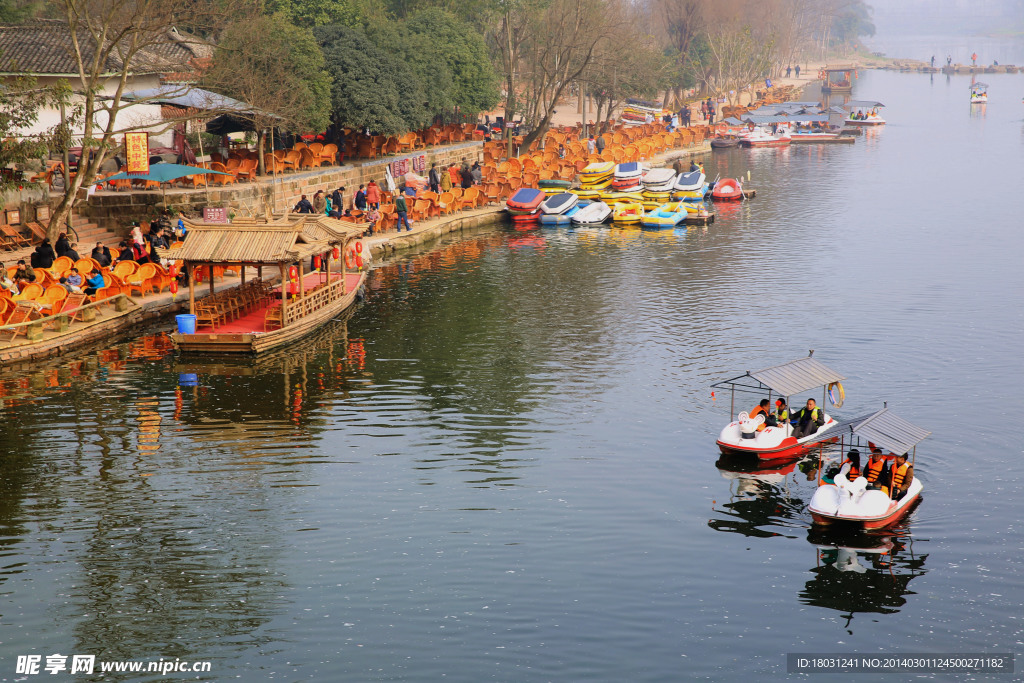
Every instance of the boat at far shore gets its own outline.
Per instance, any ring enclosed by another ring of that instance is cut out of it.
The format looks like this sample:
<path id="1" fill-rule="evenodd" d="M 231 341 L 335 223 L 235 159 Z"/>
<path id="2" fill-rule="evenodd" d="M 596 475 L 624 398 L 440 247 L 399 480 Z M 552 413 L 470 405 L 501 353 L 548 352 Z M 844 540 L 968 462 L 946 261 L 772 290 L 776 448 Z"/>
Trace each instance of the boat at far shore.
<path id="1" fill-rule="evenodd" d="M 746 134 L 740 136 L 740 144 L 745 147 L 780 147 L 787 146 L 791 143 L 791 139 L 788 128 L 784 126 L 778 126 L 773 130 L 764 126 L 756 126 Z"/>

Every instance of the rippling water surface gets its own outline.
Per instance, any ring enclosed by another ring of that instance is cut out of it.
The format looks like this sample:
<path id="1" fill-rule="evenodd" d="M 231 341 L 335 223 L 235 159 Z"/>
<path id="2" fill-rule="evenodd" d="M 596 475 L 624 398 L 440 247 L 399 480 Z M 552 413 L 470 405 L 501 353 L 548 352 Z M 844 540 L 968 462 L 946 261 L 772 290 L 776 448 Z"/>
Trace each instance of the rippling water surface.
<path id="1" fill-rule="evenodd" d="M 212 680 L 621 681 L 785 679 L 787 652 L 1009 652 L 1021 649 L 1021 416 L 1022 252 L 1022 76 L 990 75 L 990 105 L 970 109 L 966 79 L 868 71 L 857 82 L 857 96 L 885 101 L 888 124 L 852 145 L 717 153 L 708 160 L 709 175 L 750 175 L 758 198 L 721 209 L 715 225 L 658 235 L 633 231 L 496 229 L 402 257 L 373 271 L 366 303 L 294 349 L 257 361 L 176 360 L 163 335 L 154 335 L 33 370 L 0 374 L 0 678 L 13 678 L 17 654 L 95 654 L 100 660 L 212 660 Z M 711 401 L 711 382 L 806 355 L 807 349 L 848 376 L 846 417 L 888 406 L 934 433 L 917 451 L 925 497 L 908 522 L 888 536 L 835 537 L 810 531 L 808 465 L 755 475 L 718 460 L 714 439 L 728 417 L 728 398 Z"/>

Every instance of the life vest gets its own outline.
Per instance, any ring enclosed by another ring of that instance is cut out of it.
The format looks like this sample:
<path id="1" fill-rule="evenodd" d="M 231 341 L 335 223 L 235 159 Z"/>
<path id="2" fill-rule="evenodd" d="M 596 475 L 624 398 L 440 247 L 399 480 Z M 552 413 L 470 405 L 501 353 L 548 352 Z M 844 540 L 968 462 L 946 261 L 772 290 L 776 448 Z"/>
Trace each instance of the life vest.
<path id="1" fill-rule="evenodd" d="M 763 414 L 766 421 L 769 415 L 768 411 L 764 408 L 759 405 L 753 409 L 749 415 L 749 419 L 752 420 L 756 418 L 759 414 Z M 763 422 L 757 427 L 757 431 L 763 431 L 766 426 L 766 422 Z"/>
<path id="2" fill-rule="evenodd" d="M 905 461 L 901 467 L 894 464 L 892 472 L 892 486 L 893 490 L 902 489 L 903 483 L 910 467 L 910 465 Z"/>
<path id="3" fill-rule="evenodd" d="M 861 474 L 859 467 L 855 466 L 849 459 L 845 459 L 843 463 L 844 464 L 850 463 L 850 468 L 846 476 L 847 480 L 851 482 L 858 478 Z"/>
<path id="4" fill-rule="evenodd" d="M 819 408 L 815 407 L 810 413 L 810 419 L 812 422 L 816 422 L 818 418 L 818 414 Z M 799 421 L 802 422 L 807 412 L 806 406 L 805 408 L 801 409 Z"/>
<path id="5" fill-rule="evenodd" d="M 874 483 L 877 481 L 885 467 L 885 462 L 884 458 L 877 461 L 873 460 L 869 460 L 868 464 L 865 471 L 865 477 L 869 483 Z"/>

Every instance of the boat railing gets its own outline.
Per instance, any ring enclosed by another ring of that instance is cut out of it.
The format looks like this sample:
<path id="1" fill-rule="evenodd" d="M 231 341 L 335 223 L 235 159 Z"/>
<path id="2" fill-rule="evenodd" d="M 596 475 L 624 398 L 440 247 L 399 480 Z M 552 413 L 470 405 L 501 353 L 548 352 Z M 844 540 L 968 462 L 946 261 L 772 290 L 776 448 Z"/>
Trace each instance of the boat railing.
<path id="1" fill-rule="evenodd" d="M 298 296 L 294 298 L 289 298 L 283 322 L 283 327 L 291 324 L 340 298 L 344 295 L 344 278 L 337 278 L 321 284 L 306 292 L 304 296 Z"/>

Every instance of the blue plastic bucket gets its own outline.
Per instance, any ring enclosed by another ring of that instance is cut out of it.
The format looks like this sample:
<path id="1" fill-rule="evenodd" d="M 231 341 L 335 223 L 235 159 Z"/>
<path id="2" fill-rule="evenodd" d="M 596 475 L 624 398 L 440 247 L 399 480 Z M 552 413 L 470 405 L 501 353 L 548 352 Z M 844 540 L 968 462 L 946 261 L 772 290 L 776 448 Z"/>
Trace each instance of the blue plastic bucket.
<path id="1" fill-rule="evenodd" d="M 180 334 L 196 334 L 197 320 L 195 315 L 191 314 L 182 314 L 176 316 L 177 327 Z"/>
<path id="2" fill-rule="evenodd" d="M 198 386 L 198 378 L 197 374 L 193 373 L 179 373 L 179 386 Z"/>

